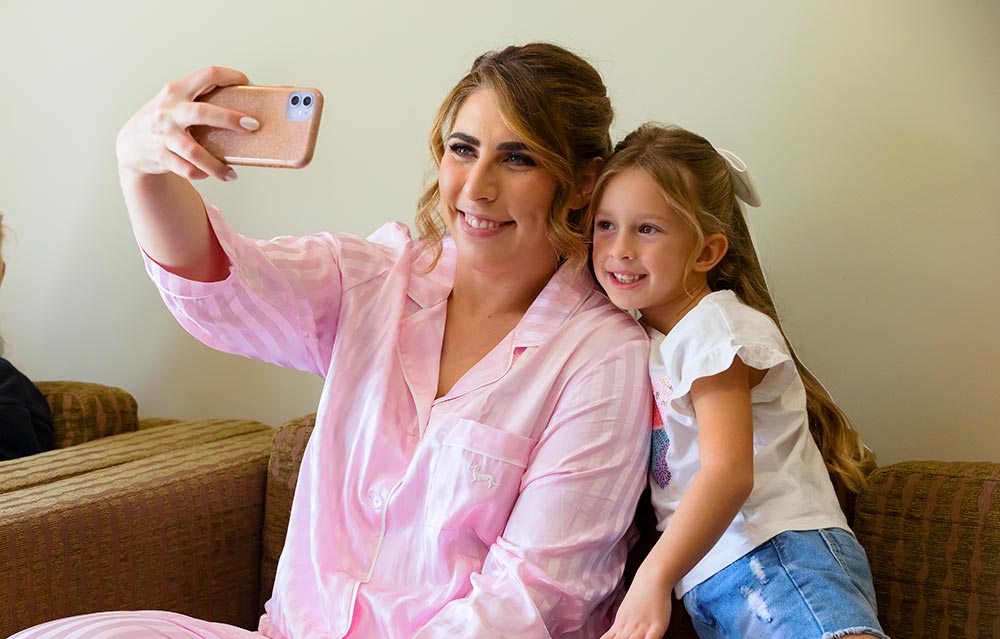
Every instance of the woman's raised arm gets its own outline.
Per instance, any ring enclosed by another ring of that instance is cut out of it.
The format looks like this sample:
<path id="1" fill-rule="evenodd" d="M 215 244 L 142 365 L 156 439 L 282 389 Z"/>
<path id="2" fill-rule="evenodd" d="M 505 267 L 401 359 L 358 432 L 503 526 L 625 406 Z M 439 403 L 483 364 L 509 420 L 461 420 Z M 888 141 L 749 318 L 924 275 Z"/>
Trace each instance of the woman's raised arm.
<path id="1" fill-rule="evenodd" d="M 185 278 L 202 281 L 218 281 L 228 276 L 228 260 L 209 224 L 201 197 L 189 181 L 213 177 L 226 181 L 236 180 L 236 174 L 230 167 L 212 156 L 192 138 L 188 130 L 190 126 L 205 125 L 250 133 L 260 127 L 256 121 L 238 112 L 193 100 L 216 87 L 249 83 L 247 77 L 239 71 L 220 67 L 207 67 L 168 84 L 127 121 L 119 133 L 116 144 L 121 185 L 136 239 L 148 256 L 169 271 Z"/>

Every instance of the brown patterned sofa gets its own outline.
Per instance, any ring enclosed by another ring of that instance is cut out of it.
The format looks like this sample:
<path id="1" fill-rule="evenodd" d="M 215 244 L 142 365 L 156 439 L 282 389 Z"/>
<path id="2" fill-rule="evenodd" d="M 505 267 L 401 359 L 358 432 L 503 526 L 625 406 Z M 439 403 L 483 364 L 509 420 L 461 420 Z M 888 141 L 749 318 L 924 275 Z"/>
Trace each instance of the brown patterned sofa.
<path id="1" fill-rule="evenodd" d="M 119 388 L 79 382 L 42 382 L 37 384 L 51 405 L 57 450 L 0 463 L 0 637 L 49 619 L 100 610 L 153 608 L 172 609 L 243 623 L 256 617 L 260 589 L 259 574 L 266 470 L 274 428 L 248 420 L 207 420 L 190 422 L 168 419 L 138 419 L 135 398 Z"/>
<path id="2" fill-rule="evenodd" d="M 227 471 L 197 473 L 183 465 L 189 453 L 176 450 L 173 483 L 168 488 L 144 486 L 130 492 L 129 515 L 119 515 L 116 534 L 102 542 L 111 545 L 75 549 L 74 569 L 51 568 L 51 552 L 77 531 L 105 530 L 125 500 L 116 494 L 102 494 L 55 517 L 44 505 L 26 521 L 50 520 L 49 524 L 25 523 L 10 537 L 0 490 L 0 636 L 43 619 L 101 609 L 154 607 L 169 609 L 252 628 L 273 584 L 275 566 L 283 544 L 298 468 L 315 419 L 311 414 L 286 423 L 273 435 L 266 479 L 246 479 L 261 472 L 259 453 L 247 453 L 245 464 L 235 463 Z M 853 515 L 855 531 L 868 552 L 874 573 L 881 618 L 886 631 L 896 639 L 943 637 L 1000 638 L 1000 462 L 903 462 L 874 470 L 868 488 L 858 497 Z M 9 551 L 20 544 L 37 544 L 38 560 L 32 584 L 17 587 L 17 597 L 7 592 Z M 677 639 L 695 636 L 681 605 L 675 605 L 676 615 L 666 636 Z M 652 538 L 647 513 L 639 512 L 637 520 L 647 544 Z M 123 492 L 137 478 L 121 477 Z M 220 534 L 218 528 L 234 524 L 232 535 Z M 146 521 L 147 512 L 160 517 L 155 526 Z M 15 621 L 5 618 L 14 603 Z M 63 551 L 58 561 L 67 562 L 71 556 Z M 79 596 L 89 588 L 100 595 Z M 33 600 L 30 615 L 24 598 Z M 120 546 L 131 539 L 128 552 Z"/>

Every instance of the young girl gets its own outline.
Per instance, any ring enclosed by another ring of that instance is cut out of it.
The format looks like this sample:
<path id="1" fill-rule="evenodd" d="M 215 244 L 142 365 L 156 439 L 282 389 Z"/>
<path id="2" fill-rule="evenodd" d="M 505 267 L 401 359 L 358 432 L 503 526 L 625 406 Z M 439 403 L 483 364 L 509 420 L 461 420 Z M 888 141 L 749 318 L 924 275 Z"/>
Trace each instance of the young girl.
<path id="1" fill-rule="evenodd" d="M 661 638 L 670 619 L 671 589 L 684 601 L 700 637 L 793 637 L 798 638 L 885 637 L 877 619 L 875 597 L 865 553 L 851 533 L 836 496 L 831 476 L 853 491 L 861 487 L 870 453 L 818 381 L 802 366 L 783 335 L 737 198 L 754 207 L 760 202 L 743 162 L 729 152 L 716 150 L 706 139 L 682 129 L 645 124 L 622 140 L 596 185 L 590 217 L 593 225 L 593 266 L 598 280 L 617 307 L 639 311 L 652 341 L 650 368 L 655 401 L 650 481 L 661 537 L 642 564 L 605 638 Z"/>

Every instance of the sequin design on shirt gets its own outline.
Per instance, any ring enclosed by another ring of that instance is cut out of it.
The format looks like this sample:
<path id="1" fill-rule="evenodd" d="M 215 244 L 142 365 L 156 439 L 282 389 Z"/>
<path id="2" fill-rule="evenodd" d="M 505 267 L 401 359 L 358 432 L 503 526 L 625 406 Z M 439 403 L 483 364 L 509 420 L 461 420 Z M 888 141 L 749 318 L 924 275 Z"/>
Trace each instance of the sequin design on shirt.
<path id="1" fill-rule="evenodd" d="M 653 480 L 662 490 L 670 483 L 671 475 L 667 461 L 667 453 L 671 442 L 665 430 L 661 412 L 661 406 L 665 410 L 671 400 L 673 392 L 673 386 L 667 378 L 652 379 L 652 386 L 654 401 L 652 414 L 653 422 L 651 453 L 651 472 Z"/>

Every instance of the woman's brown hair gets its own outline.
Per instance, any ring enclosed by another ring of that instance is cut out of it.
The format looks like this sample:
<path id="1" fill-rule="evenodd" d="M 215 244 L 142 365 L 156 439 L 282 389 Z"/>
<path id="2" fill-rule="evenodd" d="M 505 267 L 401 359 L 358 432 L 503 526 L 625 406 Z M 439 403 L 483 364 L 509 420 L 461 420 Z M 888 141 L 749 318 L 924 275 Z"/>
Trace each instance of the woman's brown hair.
<path id="1" fill-rule="evenodd" d="M 539 162 L 556 180 L 557 186 L 548 220 L 548 236 L 561 260 L 583 269 L 588 259 L 585 230 L 580 223 L 583 210 L 571 210 L 569 205 L 583 168 L 595 158 L 605 159 L 612 152 L 609 131 L 614 112 L 603 81 L 592 65 L 566 49 L 549 43 L 531 43 L 486 53 L 477 58 L 469 71 L 448 94 L 437 111 L 429 138 L 430 151 L 438 167 L 445 152 L 445 141 L 458 111 L 469 95 L 482 88 L 491 91 L 507 126 L 538 156 Z M 439 185 L 436 178 L 419 200 L 416 223 L 420 238 L 433 247 L 439 257 L 443 238 L 447 231 L 441 217 Z"/>
<path id="2" fill-rule="evenodd" d="M 707 283 L 712 291 L 731 289 L 742 302 L 770 317 L 787 341 L 746 223 L 735 193 L 727 162 L 705 138 L 679 127 L 645 124 L 625 137 L 615 148 L 615 152 L 597 181 L 586 221 L 592 227 L 592 213 L 610 179 L 626 170 L 641 170 L 659 186 L 666 200 L 688 223 L 696 234 L 697 244 L 689 260 L 689 268 L 701 251 L 707 236 L 721 232 L 727 239 L 730 246 L 723 258 L 707 275 Z M 834 484 L 856 493 L 864 486 L 867 470 L 874 462 L 874 456 L 864 445 L 859 434 L 819 381 L 803 364 L 789 342 L 789 348 L 806 390 L 810 431 L 820 450 Z"/>

